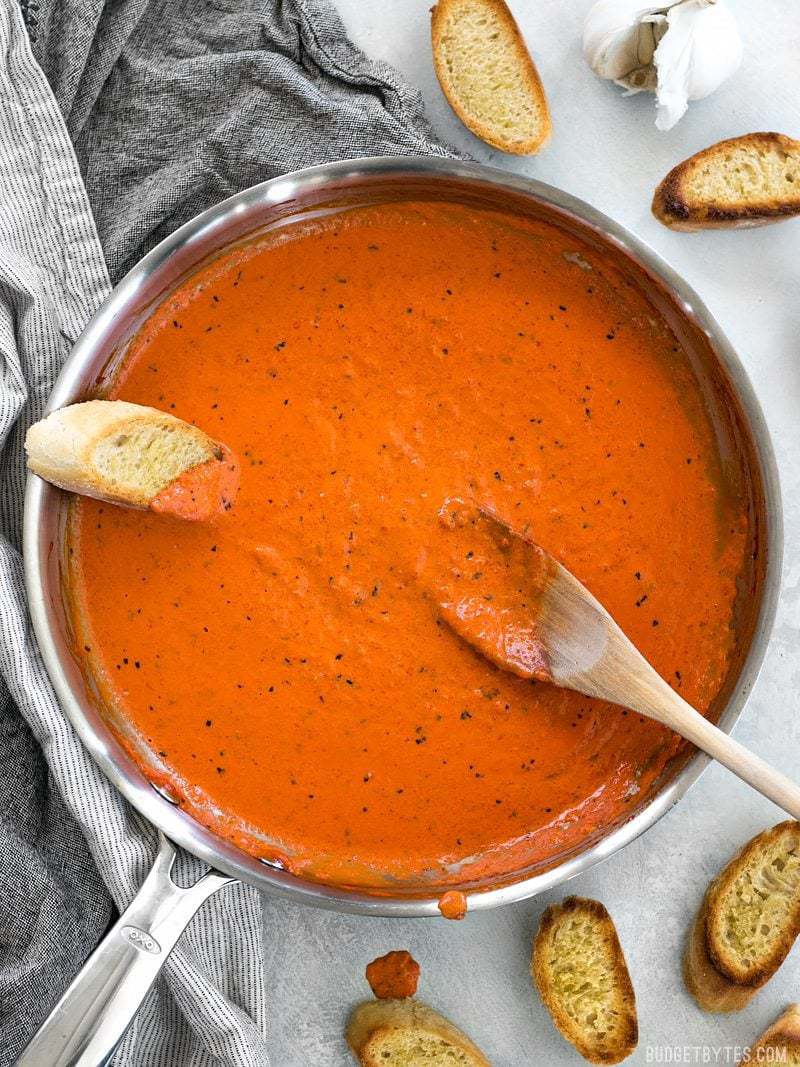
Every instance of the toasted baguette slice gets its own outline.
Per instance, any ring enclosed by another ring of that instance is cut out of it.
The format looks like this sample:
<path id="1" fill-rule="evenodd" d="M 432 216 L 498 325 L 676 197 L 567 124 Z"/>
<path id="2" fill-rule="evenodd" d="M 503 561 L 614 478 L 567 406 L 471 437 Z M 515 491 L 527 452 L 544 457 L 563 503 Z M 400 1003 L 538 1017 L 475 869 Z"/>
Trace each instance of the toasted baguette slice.
<path id="1" fill-rule="evenodd" d="M 439 0 L 432 12 L 432 39 L 435 70 L 446 98 L 457 115 L 474 134 L 490 145 L 512 154 L 527 155 L 538 152 L 551 135 L 551 120 L 548 105 L 538 73 L 511 13 L 503 0 Z"/>
<path id="2" fill-rule="evenodd" d="M 656 190 L 652 205 L 653 212 L 660 221 L 673 229 L 689 231 L 701 229 L 747 227 L 762 225 L 800 214 L 800 142 L 776 133 L 765 132 L 750 134 L 717 143 L 682 162 L 667 175 Z"/>
<path id="3" fill-rule="evenodd" d="M 698 912 L 687 943 L 683 961 L 683 974 L 686 987 L 702 1010 L 713 1013 L 730 1013 L 742 1010 L 757 992 L 756 987 L 743 985 L 731 981 L 717 970 L 707 952 L 706 927 L 708 909 L 707 898 Z"/>
<path id="4" fill-rule="evenodd" d="M 51 483 L 69 491 L 136 508 L 147 508 L 158 494 L 187 471 L 212 459 L 223 459 L 223 448 L 199 429 L 163 411 L 122 401 L 93 400 L 57 410 L 29 428 L 25 443 L 29 469 Z"/>
<path id="5" fill-rule="evenodd" d="M 762 1064 L 781 1064 L 797 1067 L 800 1063 L 800 1003 L 790 1005 L 778 1019 L 765 1031 L 751 1048 L 748 1062 Z"/>
<path id="6" fill-rule="evenodd" d="M 346 1034 L 347 1041 L 362 1067 L 490 1067 L 489 1061 L 462 1031 L 432 1009 L 413 998 L 398 1000 L 384 1000 L 364 1002 L 355 1008 L 349 1019 Z"/>
<path id="7" fill-rule="evenodd" d="M 550 906 L 544 913 L 534 942 L 532 972 L 536 986 L 558 1029 L 588 1062 L 614 1065 L 629 1056 L 638 1043 L 638 1025 L 634 992 L 624 956 L 612 919 L 604 906 L 597 901 L 569 896 L 560 904 Z"/>
<path id="8" fill-rule="evenodd" d="M 759 987 L 769 980 L 782 963 L 800 933 L 800 823 L 788 820 L 760 834 L 747 843 L 709 887 L 706 935 L 709 956 L 719 972 L 733 982 Z"/>

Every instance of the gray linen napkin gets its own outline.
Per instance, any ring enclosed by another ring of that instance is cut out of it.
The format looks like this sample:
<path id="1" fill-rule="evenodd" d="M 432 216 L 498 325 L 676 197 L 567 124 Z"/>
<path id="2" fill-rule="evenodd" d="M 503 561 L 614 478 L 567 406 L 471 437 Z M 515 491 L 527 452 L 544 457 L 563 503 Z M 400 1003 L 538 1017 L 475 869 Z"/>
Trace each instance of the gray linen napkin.
<path id="1" fill-rule="evenodd" d="M 456 154 L 434 140 L 424 118 L 420 94 L 386 64 L 368 60 L 348 39 L 333 6 L 325 0 L 122 0 L 105 4 L 99 0 L 40 0 L 33 51 L 52 85 L 76 149 L 112 279 L 117 280 L 152 245 L 200 211 L 239 190 L 289 170 L 336 159 L 387 154 Z"/>
<path id="2" fill-rule="evenodd" d="M 326 160 L 373 154 L 453 154 L 429 134 L 419 95 L 388 66 L 368 61 L 348 40 L 333 8 L 318 0 L 20 0 L 30 42 L 16 0 L 0 0 L 0 166 L 3 177 L 0 221 L 0 758 L 0 1065 L 10 1064 L 103 932 L 114 906 L 126 906 L 155 855 L 154 835 L 97 771 L 60 711 L 40 661 L 27 617 L 20 554 L 24 430 L 39 415 L 71 345 L 110 287 L 149 247 L 193 215 L 237 190 L 287 170 Z M 120 1067 L 193 1067 L 265 1065 L 268 1004 L 263 984 L 260 905 L 255 890 L 243 887 L 224 890 L 204 906 L 167 964 L 164 975 L 114 1061 Z"/>

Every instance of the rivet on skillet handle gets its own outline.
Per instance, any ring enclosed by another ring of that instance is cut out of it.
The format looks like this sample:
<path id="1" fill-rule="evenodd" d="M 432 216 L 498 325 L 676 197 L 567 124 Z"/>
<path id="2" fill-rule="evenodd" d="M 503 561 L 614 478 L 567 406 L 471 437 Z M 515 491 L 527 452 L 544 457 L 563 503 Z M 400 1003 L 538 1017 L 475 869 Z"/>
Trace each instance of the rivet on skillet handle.
<path id="1" fill-rule="evenodd" d="M 164 836 L 160 834 L 160 847 L 154 864 L 137 895 L 86 963 L 19 1058 L 15 1067 L 100 1067 L 110 1064 L 113 1054 L 183 930 L 204 901 L 217 890 L 237 880 L 212 870 L 187 889 L 179 886 L 170 878 L 177 851 Z"/>

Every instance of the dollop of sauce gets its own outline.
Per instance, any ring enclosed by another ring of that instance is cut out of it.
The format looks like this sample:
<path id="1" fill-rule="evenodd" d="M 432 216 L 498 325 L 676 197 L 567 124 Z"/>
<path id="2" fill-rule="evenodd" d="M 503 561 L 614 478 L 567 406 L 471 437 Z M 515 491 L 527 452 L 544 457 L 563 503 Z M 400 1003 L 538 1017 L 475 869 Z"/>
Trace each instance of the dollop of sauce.
<path id="1" fill-rule="evenodd" d="M 400 999 L 413 997 L 416 993 L 420 972 L 420 966 L 407 950 L 394 950 L 372 961 L 366 968 L 366 977 L 376 999 Z"/>
<path id="2" fill-rule="evenodd" d="M 222 514 L 233 506 L 238 491 L 240 475 L 239 461 L 227 446 L 221 445 L 218 455 L 185 471 L 157 494 L 150 502 L 150 510 L 157 514 L 167 515 L 187 521 L 206 522 Z"/>
<path id="3" fill-rule="evenodd" d="M 443 917 L 450 920 L 462 920 L 467 915 L 468 903 L 465 894 L 459 891 L 451 890 L 444 893 L 440 898 L 438 902 L 438 909 Z"/>
<path id="4" fill-rule="evenodd" d="M 493 663 L 523 678 L 552 682 L 547 651 L 537 632 L 538 602 L 548 581 L 551 565 L 545 553 L 523 535 L 511 531 L 488 510 L 470 502 L 455 498 L 446 501 L 439 512 L 439 526 L 444 533 L 430 542 L 425 561 L 423 581 L 430 587 L 441 618 L 462 638 Z"/>

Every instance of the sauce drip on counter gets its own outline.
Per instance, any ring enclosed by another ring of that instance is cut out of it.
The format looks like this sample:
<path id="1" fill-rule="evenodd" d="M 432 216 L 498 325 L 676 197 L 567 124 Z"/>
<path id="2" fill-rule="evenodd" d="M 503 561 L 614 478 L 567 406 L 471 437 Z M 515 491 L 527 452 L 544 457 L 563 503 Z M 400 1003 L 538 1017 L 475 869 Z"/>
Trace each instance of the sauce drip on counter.
<path id="1" fill-rule="evenodd" d="M 123 743 L 198 819 L 253 853 L 313 878 L 384 889 L 481 885 L 551 863 L 634 811 L 681 743 L 667 729 L 627 711 L 502 671 L 467 646 L 439 616 L 423 580 L 444 499 L 475 500 L 555 554 L 596 595 L 654 666 L 692 705 L 706 711 L 723 686 L 732 661 L 737 586 L 750 545 L 747 481 L 710 390 L 702 391 L 689 359 L 657 310 L 614 261 L 557 226 L 452 203 L 372 205 L 283 228 L 208 264 L 157 308 L 129 348 L 107 395 L 171 410 L 227 443 L 242 462 L 237 505 L 210 522 L 181 524 L 83 499 L 75 502 L 71 535 L 74 614 L 79 646 Z"/>
<path id="2" fill-rule="evenodd" d="M 467 898 L 462 892 L 455 890 L 450 890 L 443 894 L 438 903 L 438 907 L 441 914 L 446 919 L 458 921 L 464 919 L 467 913 L 468 905 Z"/>
<path id="3" fill-rule="evenodd" d="M 401 999 L 415 996 L 420 974 L 420 966 L 407 950 L 394 950 L 372 961 L 366 968 L 366 977 L 376 999 Z"/>

